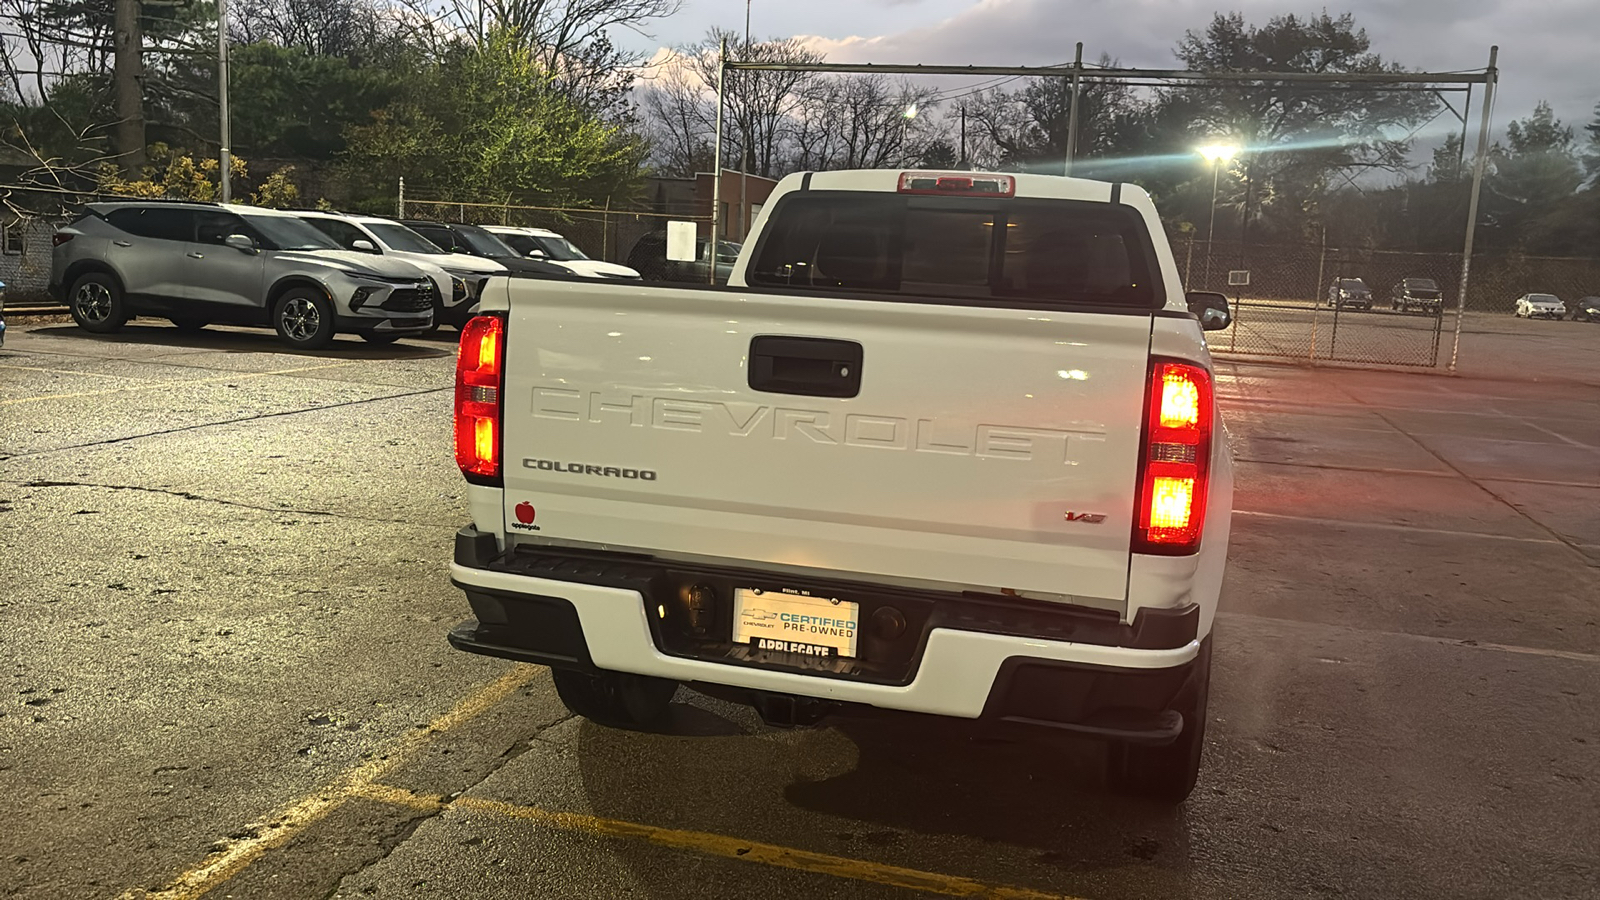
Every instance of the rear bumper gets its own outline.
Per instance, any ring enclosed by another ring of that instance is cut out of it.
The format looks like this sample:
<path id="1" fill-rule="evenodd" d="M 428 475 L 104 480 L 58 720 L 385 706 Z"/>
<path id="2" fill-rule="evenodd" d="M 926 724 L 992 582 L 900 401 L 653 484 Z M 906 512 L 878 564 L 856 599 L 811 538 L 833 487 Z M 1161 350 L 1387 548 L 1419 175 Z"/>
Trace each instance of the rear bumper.
<path id="1" fill-rule="evenodd" d="M 623 672 L 746 691 L 753 695 L 779 695 L 953 717 L 1009 720 L 1127 739 L 1142 736 L 1170 739 L 1180 726 L 1157 718 L 1191 676 L 1199 650 L 1198 609 L 1143 610 L 1136 625 L 1062 627 L 1073 639 L 1013 632 L 1045 630 L 1036 611 L 1022 608 L 1010 621 L 989 601 L 975 601 L 985 614 L 958 620 L 971 626 L 951 627 L 952 614 L 928 615 L 903 678 L 876 678 L 709 658 L 664 645 L 656 605 L 645 596 L 670 578 L 648 578 L 651 563 L 622 556 L 614 562 L 592 555 L 569 566 L 553 567 L 559 578 L 517 573 L 518 562 L 476 559 L 486 537 L 468 528 L 459 534 L 452 581 L 465 592 L 477 618 L 454 629 L 449 641 L 460 650 L 577 670 Z M 929 600 L 960 608 L 960 594 Z M 583 583 L 574 576 L 613 584 Z"/>

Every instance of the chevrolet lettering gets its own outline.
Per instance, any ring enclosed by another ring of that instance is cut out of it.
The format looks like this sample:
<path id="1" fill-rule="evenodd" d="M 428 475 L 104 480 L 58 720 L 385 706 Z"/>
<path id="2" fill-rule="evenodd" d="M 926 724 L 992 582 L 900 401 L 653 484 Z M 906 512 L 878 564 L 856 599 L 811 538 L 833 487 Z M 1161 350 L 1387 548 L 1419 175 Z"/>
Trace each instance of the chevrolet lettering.
<path id="1" fill-rule="evenodd" d="M 723 286 L 492 279 L 460 337 L 454 437 L 472 522 L 458 533 L 451 575 L 475 614 L 449 635 L 459 650 L 547 665 L 563 704 L 594 722 L 631 728 L 670 722 L 669 703 L 682 685 L 753 705 L 769 723 L 797 727 L 867 710 L 980 720 L 1110 742 L 1107 777 L 1115 790 L 1175 804 L 1190 795 L 1202 763 L 1214 619 L 1227 558 L 1234 472 L 1203 331 L 1228 326 L 1208 294 L 1187 295 L 1153 201 L 1140 186 L 1034 174 L 862 170 L 791 175 L 775 185 Z"/>

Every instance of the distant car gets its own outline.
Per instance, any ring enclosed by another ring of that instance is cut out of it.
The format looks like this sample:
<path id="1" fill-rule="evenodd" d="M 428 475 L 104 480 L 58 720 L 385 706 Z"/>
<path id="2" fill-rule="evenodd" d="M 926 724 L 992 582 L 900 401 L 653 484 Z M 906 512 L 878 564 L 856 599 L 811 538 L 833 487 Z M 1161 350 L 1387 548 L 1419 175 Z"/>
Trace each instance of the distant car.
<path id="1" fill-rule="evenodd" d="M 541 228 L 487 225 L 482 227 L 525 256 L 551 263 L 584 277 L 618 279 L 640 279 L 640 273 L 632 268 L 612 263 L 591 259 L 574 244 L 559 233 Z"/>
<path id="2" fill-rule="evenodd" d="M 337 332 L 356 333 L 374 343 L 389 343 L 405 335 L 425 332 L 433 326 L 435 283 L 422 270 L 406 262 L 346 250 L 290 212 L 245 206 L 173 201 L 131 200 L 87 204 L 84 213 L 54 234 L 50 290 L 83 330 L 111 334 L 135 316 L 163 317 L 187 332 L 214 323 L 275 328 L 286 345 L 303 350 L 326 348 Z"/>
<path id="3" fill-rule="evenodd" d="M 702 284 L 708 283 L 709 240 L 702 238 L 696 241 L 696 261 L 673 261 L 666 258 L 667 239 L 664 230 L 643 235 L 631 250 L 628 259 L 628 265 L 650 280 Z M 720 240 L 716 263 L 716 283 L 726 284 L 731 274 L 734 264 L 742 248 L 741 244 Z"/>
<path id="4" fill-rule="evenodd" d="M 516 275 L 540 277 L 572 277 L 570 271 L 555 264 L 531 258 L 519 253 L 499 238 L 479 226 L 403 219 L 401 223 L 448 252 L 464 254 L 494 261 Z"/>
<path id="5" fill-rule="evenodd" d="M 1582 322 L 1591 322 L 1600 323 L 1600 296 L 1587 296 L 1575 302 L 1572 314 L 1573 321 Z"/>
<path id="6" fill-rule="evenodd" d="M 1355 308 L 1369 311 L 1372 306 L 1372 293 L 1361 278 L 1342 278 L 1335 280 L 1329 289 L 1326 304 L 1330 308 Z"/>
<path id="7" fill-rule="evenodd" d="M 1436 282 L 1426 278 L 1405 278 L 1395 284 L 1391 290 L 1391 308 L 1400 312 L 1416 311 L 1439 316 L 1442 311 L 1442 293 Z"/>
<path id="8" fill-rule="evenodd" d="M 506 267 L 494 261 L 467 254 L 446 252 L 428 239 L 396 221 L 379 217 L 355 215 L 321 211 L 299 211 L 296 215 L 332 239 L 344 249 L 398 259 L 417 265 L 434 278 L 439 290 L 436 300 L 435 324 L 448 324 L 458 328 L 476 313 L 478 298 L 490 276 L 506 274 Z"/>
<path id="9" fill-rule="evenodd" d="M 1565 318 L 1567 310 L 1565 305 L 1556 295 L 1545 293 L 1528 293 L 1516 300 L 1515 316 L 1523 318 L 1552 318 L 1558 320 Z"/>

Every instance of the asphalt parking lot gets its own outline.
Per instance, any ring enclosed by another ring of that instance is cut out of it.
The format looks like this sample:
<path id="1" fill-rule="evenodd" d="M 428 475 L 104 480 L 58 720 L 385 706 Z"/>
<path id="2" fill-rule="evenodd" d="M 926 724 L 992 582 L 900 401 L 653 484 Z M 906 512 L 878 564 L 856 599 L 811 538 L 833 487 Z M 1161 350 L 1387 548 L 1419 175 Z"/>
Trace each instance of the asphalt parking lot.
<path id="1" fill-rule="evenodd" d="M 1023 898 L 1600 897 L 1600 326 L 1522 322 L 1474 332 L 1465 377 L 1219 363 L 1219 393 L 1239 463 L 1232 555 L 1218 626 L 1206 765 L 1193 798 L 1177 811 L 1128 802 L 1106 791 L 1097 744 L 1035 741 L 913 718 L 788 731 L 764 727 L 750 711 L 680 691 L 670 726 L 655 734 L 608 730 L 564 712 L 543 669 L 459 654 L 443 638 L 468 610 L 445 573 L 453 532 L 466 518 L 448 443 L 454 345 L 445 337 L 376 347 L 345 338 L 315 356 L 284 353 L 269 331 L 215 330 L 190 337 L 153 323 L 100 339 L 61 323 L 14 323 L 0 356 L 0 823 L 0 893 L 22 897 L 885 897 L 930 894 Z"/>

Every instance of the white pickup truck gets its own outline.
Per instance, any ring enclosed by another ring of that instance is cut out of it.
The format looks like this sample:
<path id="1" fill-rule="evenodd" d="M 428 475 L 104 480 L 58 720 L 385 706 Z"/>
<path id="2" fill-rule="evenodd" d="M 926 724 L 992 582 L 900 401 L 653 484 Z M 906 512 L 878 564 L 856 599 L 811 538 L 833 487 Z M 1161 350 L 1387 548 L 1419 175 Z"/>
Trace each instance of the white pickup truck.
<path id="1" fill-rule="evenodd" d="M 1118 790 L 1178 802 L 1194 787 L 1203 744 L 1213 619 L 1227 556 L 1233 474 L 1202 329 L 1228 326 L 1225 297 L 1185 294 L 1149 195 L 1132 185 L 1019 174 L 848 171 L 791 175 L 776 187 L 724 288 L 494 279 L 462 335 L 456 391 L 456 448 L 473 522 L 458 533 L 451 573 L 476 615 L 449 635 L 457 649 L 548 665 L 570 710 L 606 725 L 642 725 L 663 715 L 678 685 L 750 703 L 772 724 L 810 724 L 830 714 L 903 711 L 1055 729 L 1110 741 L 1110 781 Z"/>

